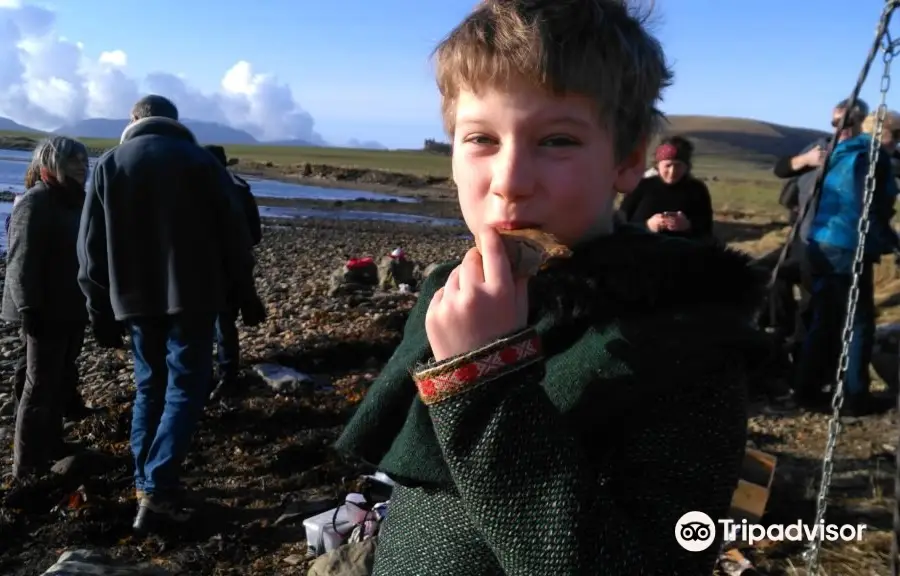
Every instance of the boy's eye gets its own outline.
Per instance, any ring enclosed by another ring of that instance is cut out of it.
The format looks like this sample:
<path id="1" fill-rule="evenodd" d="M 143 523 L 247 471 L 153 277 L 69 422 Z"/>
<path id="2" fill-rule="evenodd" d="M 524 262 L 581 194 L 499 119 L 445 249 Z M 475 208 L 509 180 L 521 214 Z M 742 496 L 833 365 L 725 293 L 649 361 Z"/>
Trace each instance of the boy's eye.
<path id="1" fill-rule="evenodd" d="M 476 134 L 469 137 L 464 141 L 471 143 L 482 145 L 492 145 L 496 144 L 496 140 L 487 136 L 483 135 Z"/>
<path id="2" fill-rule="evenodd" d="M 578 146 L 578 142 L 573 138 L 565 136 L 554 136 L 542 140 L 541 144 L 542 146 L 557 147 Z"/>

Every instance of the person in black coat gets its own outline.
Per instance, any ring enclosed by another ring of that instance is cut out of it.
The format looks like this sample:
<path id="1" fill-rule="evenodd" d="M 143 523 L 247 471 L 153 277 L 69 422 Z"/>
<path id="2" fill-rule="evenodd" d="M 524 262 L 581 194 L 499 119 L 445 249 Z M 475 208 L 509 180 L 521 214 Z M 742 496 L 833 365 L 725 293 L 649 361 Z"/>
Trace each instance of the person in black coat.
<path id="1" fill-rule="evenodd" d="M 693 146 L 686 138 L 674 136 L 663 140 L 655 151 L 655 157 L 657 174 L 643 179 L 633 191 L 625 195 L 619 210 L 623 221 L 640 224 L 653 232 L 694 239 L 709 240 L 713 238 L 713 212 L 709 190 L 706 185 L 691 174 Z"/>
<path id="2" fill-rule="evenodd" d="M 13 380 L 13 400 L 16 412 L 21 399 L 26 379 L 27 367 L 27 340 L 25 332 L 20 329 L 19 334 L 21 345 L 16 351 L 17 357 Z M 86 405 L 78 389 L 77 372 L 75 372 L 76 380 L 66 387 L 67 398 L 63 406 L 63 417 L 68 420 L 81 420 L 92 412 Z M 25 192 L 34 187 L 40 180 L 39 167 L 31 162 L 26 170 L 24 181 Z M 6 236 L 8 240 L 12 213 L 6 217 L 5 228 Z M 23 194 L 17 194 L 13 203 L 13 208 L 22 200 Z"/>
<path id="3" fill-rule="evenodd" d="M 218 365 L 218 373 L 215 386 L 210 395 L 213 399 L 228 390 L 234 389 L 238 373 L 240 360 L 240 348 L 236 323 L 238 311 L 235 304 L 229 303 L 216 319 L 216 342 Z M 262 238 L 262 234 L 259 210 L 249 184 L 244 180 L 229 170 L 228 172 L 233 182 L 232 191 L 246 219 L 253 247 L 258 245 Z M 208 145 L 203 147 L 211 153 L 222 166 L 227 168 L 228 163 L 224 148 L 218 145 Z"/>
<path id="4" fill-rule="evenodd" d="M 26 364 L 24 381 L 17 408 L 14 447 L 13 477 L 22 480 L 46 472 L 53 460 L 63 455 L 63 409 L 78 381 L 77 359 L 82 348 L 87 317 L 84 298 L 78 283 L 78 262 L 76 246 L 84 196 L 84 188 L 88 167 L 88 153 L 84 145 L 71 138 L 56 136 L 41 143 L 35 151 L 33 163 L 40 178 L 22 197 L 12 211 L 9 226 L 7 264 L 0 316 L 7 321 L 21 323 L 25 341 Z"/>
<path id="5" fill-rule="evenodd" d="M 245 324 L 256 325 L 263 321 L 266 311 L 257 294 L 253 274 L 254 261 L 248 228 L 230 192 L 231 181 L 225 169 L 197 143 L 192 133 L 179 121 L 176 105 L 162 96 L 150 95 L 136 103 L 119 145 L 98 158 L 86 200 L 78 240 L 80 277 L 95 338 L 102 347 L 121 347 L 123 324 L 130 332 L 137 392 L 133 408 L 131 443 L 134 459 L 136 497 L 140 500 L 133 528 L 141 534 L 188 520 L 180 484 L 180 471 L 207 398 L 212 377 L 212 352 L 215 320 L 231 297 L 237 304 Z"/>

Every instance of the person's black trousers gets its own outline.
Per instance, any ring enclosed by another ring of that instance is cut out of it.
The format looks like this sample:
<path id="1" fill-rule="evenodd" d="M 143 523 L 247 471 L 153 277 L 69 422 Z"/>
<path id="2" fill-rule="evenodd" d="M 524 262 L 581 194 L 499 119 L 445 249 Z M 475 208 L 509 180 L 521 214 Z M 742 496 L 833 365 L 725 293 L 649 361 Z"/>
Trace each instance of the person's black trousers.
<path id="1" fill-rule="evenodd" d="M 68 416 L 78 412 L 84 408 L 83 399 L 79 391 L 80 377 L 78 371 L 77 363 L 73 360 L 72 364 L 67 367 L 66 384 L 63 389 L 65 396 L 65 401 L 63 405 L 63 415 Z M 26 379 L 27 361 L 26 351 L 27 347 L 25 333 L 20 329 L 19 334 L 21 345 L 17 352 L 18 356 L 13 378 L 13 399 L 17 411 L 21 400 Z M 77 345 L 80 350 L 83 345 L 84 337 L 84 330 L 82 329 L 81 343 Z"/>
<path id="2" fill-rule="evenodd" d="M 82 348 L 84 337 L 84 325 L 43 325 L 32 333 L 25 334 L 26 360 L 25 376 L 16 416 L 13 476 L 20 478 L 31 472 L 41 472 L 47 467 L 62 443 L 63 429 L 63 408 L 71 382 L 77 380 L 77 360 Z"/>

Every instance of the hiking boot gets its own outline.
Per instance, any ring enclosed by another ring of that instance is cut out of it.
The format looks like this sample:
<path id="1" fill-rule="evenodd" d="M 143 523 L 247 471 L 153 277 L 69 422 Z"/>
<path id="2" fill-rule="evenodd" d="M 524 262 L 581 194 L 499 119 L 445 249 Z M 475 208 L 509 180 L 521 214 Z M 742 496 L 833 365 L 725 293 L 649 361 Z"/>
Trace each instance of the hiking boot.
<path id="1" fill-rule="evenodd" d="M 133 523 L 133 530 L 140 535 L 164 532 L 170 532 L 186 525 L 192 518 L 193 511 L 183 506 L 181 498 L 165 498 L 140 491 L 135 492 L 142 494 L 135 519 Z"/>

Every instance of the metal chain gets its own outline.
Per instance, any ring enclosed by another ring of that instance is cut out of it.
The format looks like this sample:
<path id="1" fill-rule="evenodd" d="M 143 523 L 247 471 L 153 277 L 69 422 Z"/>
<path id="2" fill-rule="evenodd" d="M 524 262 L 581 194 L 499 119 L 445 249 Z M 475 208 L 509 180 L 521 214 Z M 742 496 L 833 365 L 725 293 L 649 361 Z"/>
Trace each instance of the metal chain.
<path id="1" fill-rule="evenodd" d="M 890 86 L 890 67 L 895 48 L 888 35 L 883 57 L 884 65 L 880 88 L 881 100 L 877 112 L 868 159 L 869 165 L 865 181 L 862 213 L 858 223 L 858 240 L 853 263 L 851 285 L 842 335 L 842 349 L 837 372 L 837 377 L 832 402 L 832 413 L 829 423 L 822 473 L 817 499 L 817 507 L 815 525 L 820 525 L 824 520 L 827 508 L 827 498 L 831 483 L 834 463 L 833 459 L 836 443 L 841 430 L 840 413 L 844 400 L 844 388 L 850 355 L 850 346 L 853 336 L 853 320 L 855 316 L 859 294 L 859 280 L 863 272 L 866 240 L 870 225 L 870 210 L 877 184 L 876 171 L 880 153 L 884 123 L 887 111 L 886 99 Z M 807 562 L 807 575 L 814 576 L 818 574 L 819 557 L 822 541 L 822 533 L 817 531 L 817 537 L 810 544 L 805 554 Z M 886 11 L 885 17 L 896 7 L 893 1 Z"/>

